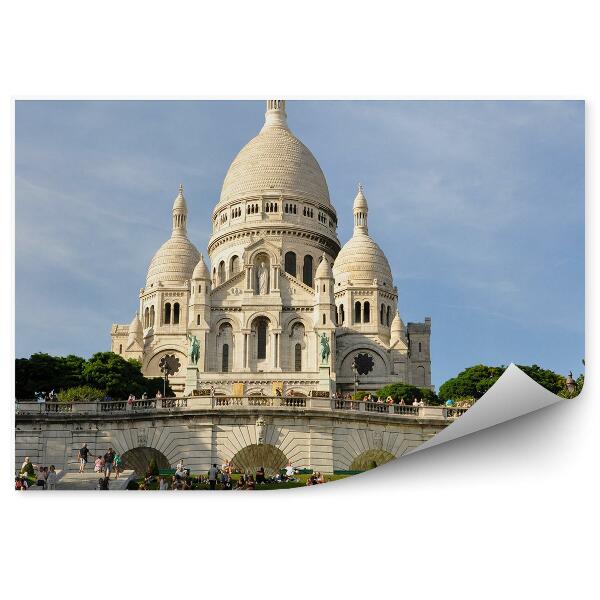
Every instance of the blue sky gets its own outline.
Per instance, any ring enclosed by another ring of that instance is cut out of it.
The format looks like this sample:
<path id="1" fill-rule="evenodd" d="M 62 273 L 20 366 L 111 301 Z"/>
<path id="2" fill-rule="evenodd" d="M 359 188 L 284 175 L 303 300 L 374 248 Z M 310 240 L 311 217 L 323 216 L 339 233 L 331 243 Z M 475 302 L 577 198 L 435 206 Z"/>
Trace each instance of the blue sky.
<path id="1" fill-rule="evenodd" d="M 352 204 L 358 180 L 364 184 L 369 206 L 369 232 L 388 256 L 398 289 L 401 315 L 406 322 L 432 317 L 432 376 L 436 387 L 471 364 L 536 364 L 561 372 L 581 372 L 584 346 L 584 103 L 560 101 L 291 101 L 287 106 L 289 127 L 309 147 L 323 168 L 338 215 L 340 242 L 345 243 L 352 233 Z M 17 101 L 16 112 L 16 357 L 39 351 L 87 356 L 110 347 L 110 324 L 131 322 L 152 254 L 170 236 L 170 209 L 179 184 L 183 182 L 189 210 L 189 237 L 203 253 L 210 235 L 210 216 L 228 166 L 241 147 L 259 131 L 264 117 L 264 101 Z"/>

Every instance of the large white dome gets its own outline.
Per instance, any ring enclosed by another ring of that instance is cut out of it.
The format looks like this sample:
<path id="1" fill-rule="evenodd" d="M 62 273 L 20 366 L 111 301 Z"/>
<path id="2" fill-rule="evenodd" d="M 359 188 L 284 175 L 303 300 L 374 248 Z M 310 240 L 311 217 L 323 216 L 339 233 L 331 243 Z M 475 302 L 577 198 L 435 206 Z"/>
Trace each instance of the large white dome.
<path id="1" fill-rule="evenodd" d="M 218 206 L 240 198 L 274 192 L 308 199 L 330 206 L 329 190 L 324 175 L 318 163 L 310 151 L 287 127 L 283 105 L 268 111 L 266 122 L 260 133 L 243 147 L 231 164 L 224 180 Z"/>

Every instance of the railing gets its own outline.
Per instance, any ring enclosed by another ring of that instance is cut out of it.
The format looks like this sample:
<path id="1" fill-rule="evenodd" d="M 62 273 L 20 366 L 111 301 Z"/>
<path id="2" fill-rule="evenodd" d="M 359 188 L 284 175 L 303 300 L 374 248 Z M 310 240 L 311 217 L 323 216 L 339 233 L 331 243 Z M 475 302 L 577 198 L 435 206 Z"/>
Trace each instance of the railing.
<path id="1" fill-rule="evenodd" d="M 468 409 L 468 407 L 446 407 L 446 417 L 449 418 L 457 418 L 463 415 Z"/>
<path id="2" fill-rule="evenodd" d="M 156 399 L 151 399 L 146 398 L 142 399 L 136 399 L 131 402 L 131 410 L 145 410 L 154 409 L 156 406 Z"/>
<path id="3" fill-rule="evenodd" d="M 72 412 L 72 403 L 50 402 L 44 402 L 44 409 L 46 412 L 67 413 Z"/>
<path id="4" fill-rule="evenodd" d="M 360 410 L 361 402 L 352 400 L 344 399 L 334 399 L 334 409 L 339 410 Z"/>
<path id="5" fill-rule="evenodd" d="M 465 413 L 469 408 L 448 407 L 439 405 L 435 406 L 420 406 L 380 403 L 330 397 L 272 396 L 189 396 L 183 397 L 140 399 L 132 401 L 66 402 L 57 402 L 17 401 L 16 406 L 16 415 L 52 415 L 56 414 L 91 415 L 124 415 L 169 412 L 201 410 L 232 410 L 246 408 L 264 410 L 302 410 L 360 412 L 376 415 L 416 419 L 453 420 Z"/>
<path id="6" fill-rule="evenodd" d="M 126 410 L 126 401 L 103 401 L 98 403 L 100 412 L 122 412 Z"/>
<path id="7" fill-rule="evenodd" d="M 161 402 L 161 408 L 164 409 L 183 408 L 187 408 L 188 405 L 187 398 L 163 398 Z"/>
<path id="8" fill-rule="evenodd" d="M 406 405 L 392 404 L 393 414 L 404 415 L 413 415 L 417 416 L 419 413 L 419 407 L 410 405 Z"/>
<path id="9" fill-rule="evenodd" d="M 369 412 L 386 413 L 390 413 L 389 405 L 384 403 L 370 402 L 364 402 L 364 407 L 365 411 Z"/>

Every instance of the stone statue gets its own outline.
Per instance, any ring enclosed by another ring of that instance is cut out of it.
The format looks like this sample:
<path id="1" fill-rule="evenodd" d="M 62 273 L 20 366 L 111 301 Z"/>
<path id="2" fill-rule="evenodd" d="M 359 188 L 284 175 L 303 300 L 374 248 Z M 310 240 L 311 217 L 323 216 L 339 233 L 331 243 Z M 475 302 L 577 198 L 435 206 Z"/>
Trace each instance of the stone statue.
<path id="1" fill-rule="evenodd" d="M 256 422 L 256 426 L 257 440 L 258 444 L 264 444 L 265 440 L 266 424 L 264 418 L 261 416 L 259 416 Z"/>
<path id="2" fill-rule="evenodd" d="M 188 355 L 190 359 L 191 364 L 197 365 L 199 358 L 200 344 L 198 339 L 196 335 L 192 335 L 188 334 L 187 338 L 190 342 Z"/>
<path id="3" fill-rule="evenodd" d="M 330 348 L 328 336 L 323 332 L 320 337 L 320 346 L 321 362 L 327 365 L 330 354 Z"/>
<path id="4" fill-rule="evenodd" d="M 265 264 L 265 262 L 261 262 L 260 266 L 258 269 L 257 277 L 258 281 L 258 292 L 260 295 L 264 295 L 268 293 L 269 279 L 269 274 L 268 269 Z"/>

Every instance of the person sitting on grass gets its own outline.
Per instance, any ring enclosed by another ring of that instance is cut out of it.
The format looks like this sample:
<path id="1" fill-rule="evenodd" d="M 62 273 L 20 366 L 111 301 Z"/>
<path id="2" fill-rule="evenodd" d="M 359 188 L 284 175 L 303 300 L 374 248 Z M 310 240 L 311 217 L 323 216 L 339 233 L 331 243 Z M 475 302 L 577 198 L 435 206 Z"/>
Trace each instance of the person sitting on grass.
<path id="1" fill-rule="evenodd" d="M 159 490 L 168 490 L 168 485 L 166 481 L 163 477 L 159 477 Z"/>
<path id="2" fill-rule="evenodd" d="M 245 479 L 243 475 L 241 475 L 236 484 L 235 489 L 237 490 L 241 490 L 245 489 L 245 483 L 246 485 Z"/>
<path id="3" fill-rule="evenodd" d="M 325 483 L 325 479 L 323 475 L 318 471 L 317 471 L 315 475 L 316 477 L 316 482 L 317 484 L 321 484 Z"/>
<path id="4" fill-rule="evenodd" d="M 246 482 L 246 489 L 249 490 L 255 490 L 255 483 L 254 479 L 252 475 L 248 475 Z"/>
<path id="5" fill-rule="evenodd" d="M 174 475 L 176 479 L 184 479 L 186 475 L 186 471 L 183 465 L 183 461 L 181 461 L 178 464 Z"/>
<path id="6" fill-rule="evenodd" d="M 263 466 L 260 466 L 256 473 L 256 483 L 259 484 L 264 484 L 265 482 L 265 470 Z"/>

